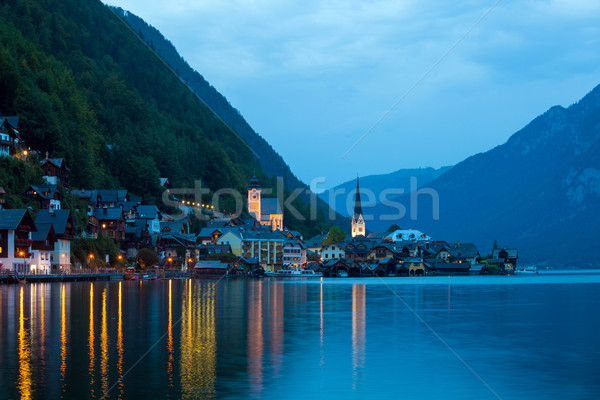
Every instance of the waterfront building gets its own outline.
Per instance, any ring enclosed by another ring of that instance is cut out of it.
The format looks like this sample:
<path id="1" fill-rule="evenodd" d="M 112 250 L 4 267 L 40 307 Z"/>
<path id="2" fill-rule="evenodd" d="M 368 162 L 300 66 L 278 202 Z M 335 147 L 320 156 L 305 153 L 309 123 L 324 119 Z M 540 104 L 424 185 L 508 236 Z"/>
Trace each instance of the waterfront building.
<path id="1" fill-rule="evenodd" d="M 339 260 L 341 259 L 345 259 L 346 255 L 345 249 L 341 244 L 335 243 L 331 243 L 323 246 L 321 252 L 321 258 L 322 262 L 326 262 L 330 260 L 335 259 Z"/>
<path id="2" fill-rule="evenodd" d="M 305 246 L 301 242 L 289 240 L 284 243 L 283 248 L 283 267 L 302 267 L 306 264 L 307 258 L 307 251 Z"/>
<path id="3" fill-rule="evenodd" d="M 234 255 L 241 256 L 242 254 L 242 242 L 243 244 L 242 236 L 242 232 L 238 229 L 230 229 L 220 236 L 217 241 L 217 245 L 227 245 L 231 247 L 231 251 Z"/>
<path id="4" fill-rule="evenodd" d="M 70 246 L 75 234 L 75 230 L 73 218 L 70 210 L 40 210 L 35 221 L 36 224 L 51 224 L 56 235 L 56 240 L 54 243 L 54 247 L 50 255 L 51 267 L 56 270 L 69 270 L 71 266 L 70 255 L 71 253 Z"/>
<path id="5" fill-rule="evenodd" d="M 49 274 L 51 270 L 51 255 L 54 250 L 55 244 L 58 239 L 51 223 L 36 223 L 37 232 L 32 232 L 32 255 L 29 272 L 33 274 Z"/>
<path id="6" fill-rule="evenodd" d="M 37 232 L 35 224 L 27 209 L 0 209 L 0 260 L 1 268 L 7 270 L 21 274 L 28 272 L 32 255 L 31 250 L 31 232 Z"/>
<path id="7" fill-rule="evenodd" d="M 256 258 L 261 265 L 267 270 L 273 271 L 278 269 L 282 266 L 283 260 L 283 246 L 286 239 L 284 235 L 279 231 L 271 232 L 249 231 L 240 232 L 242 239 L 242 257 L 247 258 Z"/>

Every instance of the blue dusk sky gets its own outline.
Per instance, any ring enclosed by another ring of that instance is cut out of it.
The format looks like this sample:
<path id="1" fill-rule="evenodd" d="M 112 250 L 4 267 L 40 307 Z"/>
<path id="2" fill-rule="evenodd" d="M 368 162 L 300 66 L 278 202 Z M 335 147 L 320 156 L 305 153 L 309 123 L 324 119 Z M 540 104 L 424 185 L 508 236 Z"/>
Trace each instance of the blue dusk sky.
<path id="1" fill-rule="evenodd" d="M 181 55 L 238 109 L 254 129 L 280 153 L 297 176 L 307 183 L 318 177 L 325 177 L 325 188 L 361 176 L 391 172 L 403 168 L 452 166 L 469 156 L 493 148 L 553 105 L 570 105 L 600 83 L 600 2 L 589 0 L 463 0 L 456 1 L 378 0 L 310 0 L 293 2 L 277 0 L 111 0 L 106 3 L 119 6 L 143 18 L 173 43 Z"/>

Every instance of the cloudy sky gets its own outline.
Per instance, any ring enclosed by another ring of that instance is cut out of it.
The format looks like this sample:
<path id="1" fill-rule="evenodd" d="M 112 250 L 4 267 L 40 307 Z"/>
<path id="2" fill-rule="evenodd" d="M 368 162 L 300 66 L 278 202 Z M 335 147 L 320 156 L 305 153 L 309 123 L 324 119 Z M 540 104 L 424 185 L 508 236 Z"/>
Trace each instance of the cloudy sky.
<path id="1" fill-rule="evenodd" d="M 282 155 L 297 176 L 309 184 L 315 177 L 326 177 L 326 188 L 359 175 L 386 173 L 402 168 L 452 165 L 471 155 L 491 149 L 553 105 L 569 106 L 600 83 L 600 2 L 589 0 L 425 0 L 309 0 L 293 2 L 282 0 L 106 0 L 143 18 L 173 43 L 183 57 L 229 100 L 255 129 Z"/>

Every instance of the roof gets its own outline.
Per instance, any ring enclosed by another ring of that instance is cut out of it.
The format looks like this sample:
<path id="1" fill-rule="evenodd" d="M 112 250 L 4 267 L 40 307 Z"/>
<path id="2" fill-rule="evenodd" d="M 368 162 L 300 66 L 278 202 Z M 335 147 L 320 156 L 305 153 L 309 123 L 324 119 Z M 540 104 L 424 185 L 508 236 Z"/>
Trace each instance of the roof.
<path id="1" fill-rule="evenodd" d="M 492 257 L 495 258 L 500 258 L 499 253 L 503 250 L 507 252 L 507 258 L 518 258 L 518 249 L 514 248 L 508 248 L 504 247 L 502 248 L 498 248 L 493 250 Z"/>
<path id="2" fill-rule="evenodd" d="M 49 234 L 53 229 L 52 224 L 48 223 L 36 223 L 37 232 L 33 232 L 31 236 L 31 239 L 38 242 L 45 241 L 47 238 Z"/>
<path id="3" fill-rule="evenodd" d="M 157 207 L 158 206 L 152 205 L 140 205 L 138 206 L 137 207 L 137 212 L 138 218 L 149 219 L 155 219 L 160 217 L 160 212 Z"/>
<path id="4" fill-rule="evenodd" d="M 64 162 L 63 158 L 46 158 L 48 159 L 44 159 L 41 161 L 41 165 L 43 165 L 48 162 L 54 165 L 59 168 L 63 168 L 64 167 L 67 171 L 69 170 Z"/>
<path id="5" fill-rule="evenodd" d="M 333 259 L 328 261 L 322 266 L 329 268 L 333 266 L 338 263 L 343 263 L 341 264 L 347 265 L 343 260 L 337 259 Z"/>
<path id="6" fill-rule="evenodd" d="M 15 230 L 21 223 L 27 213 L 27 209 L 0 209 L 0 229 L 4 229 Z"/>
<path id="7" fill-rule="evenodd" d="M 98 196 L 97 190 L 71 190 L 71 194 L 77 196 L 81 199 L 86 199 L 89 201 L 93 201 L 94 204 L 97 200 L 97 194 Z"/>
<path id="8" fill-rule="evenodd" d="M 93 212 L 93 216 L 97 218 L 97 219 L 101 221 L 104 220 L 118 220 L 121 218 L 122 214 L 122 210 L 119 208 L 96 208 Z"/>
<path id="9" fill-rule="evenodd" d="M 269 214 L 283 214 L 278 198 L 261 198 L 261 213 L 262 215 Z"/>
<path id="10" fill-rule="evenodd" d="M 323 240 L 328 236 L 325 234 L 320 234 L 311 238 L 304 242 L 307 247 L 322 247 L 323 245 Z"/>
<path id="11" fill-rule="evenodd" d="M 362 215 L 362 210 L 360 194 L 359 187 L 359 180 L 357 175 L 357 177 L 355 198 L 355 201 L 353 219 L 358 219 L 359 216 Z"/>
<path id="12" fill-rule="evenodd" d="M 117 205 L 114 206 L 122 208 L 124 212 L 129 212 L 138 206 L 136 202 L 132 201 L 121 201 L 115 204 Z"/>
<path id="13" fill-rule="evenodd" d="M 477 272 L 481 272 L 486 266 L 485 264 L 472 264 L 470 267 L 470 271 Z"/>
<path id="14" fill-rule="evenodd" d="M 457 244 L 449 246 L 448 251 L 452 257 L 457 258 L 472 258 L 476 257 L 478 253 L 478 249 L 474 243 L 457 243 Z"/>
<path id="15" fill-rule="evenodd" d="M 257 177 L 254 175 L 253 175 L 250 181 L 248 188 L 248 190 L 255 189 L 261 190 L 261 187 Z"/>
<path id="16" fill-rule="evenodd" d="M 29 187 L 40 197 L 48 200 L 53 199 L 57 189 L 57 185 L 33 185 Z"/>
<path id="17" fill-rule="evenodd" d="M 168 178 L 160 178 L 160 185 L 161 187 L 165 185 L 165 184 L 168 180 Z"/>
<path id="18" fill-rule="evenodd" d="M 285 241 L 286 237 L 279 231 L 240 231 L 242 240 L 262 240 L 281 241 Z"/>
<path id="19" fill-rule="evenodd" d="M 9 126 L 14 129 L 18 129 L 19 117 L 17 116 L 0 116 L 0 127 L 4 127 L 6 123 Z"/>
<path id="20" fill-rule="evenodd" d="M 160 224 L 160 231 L 163 232 L 167 232 L 180 233 L 184 231 L 184 227 L 186 224 L 185 220 L 176 220 L 172 221 L 162 221 L 158 224 Z"/>
<path id="21" fill-rule="evenodd" d="M 200 268 L 217 269 L 225 269 L 229 266 L 228 265 L 227 263 L 222 263 L 219 261 L 198 261 L 194 267 L 200 269 Z"/>
<path id="22" fill-rule="evenodd" d="M 70 216 L 70 210 L 60 209 L 61 210 L 56 210 L 52 213 L 48 210 L 41 210 L 39 211 L 35 221 L 36 225 L 41 224 L 51 223 L 53 225 L 55 233 L 58 235 L 61 235 L 65 234 L 67 224 L 69 220 Z"/>

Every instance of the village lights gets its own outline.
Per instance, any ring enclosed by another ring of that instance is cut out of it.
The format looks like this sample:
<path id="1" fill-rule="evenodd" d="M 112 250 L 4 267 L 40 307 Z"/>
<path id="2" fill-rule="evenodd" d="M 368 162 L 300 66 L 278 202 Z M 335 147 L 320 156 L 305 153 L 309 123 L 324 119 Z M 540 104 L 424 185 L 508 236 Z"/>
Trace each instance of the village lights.
<path id="1" fill-rule="evenodd" d="M 118 257 L 118 260 L 122 260 L 122 255 L 118 255 L 117 259 Z"/>
<path id="2" fill-rule="evenodd" d="M 168 259 L 169 264 L 170 263 L 172 262 L 172 258 L 170 256 Z"/>

